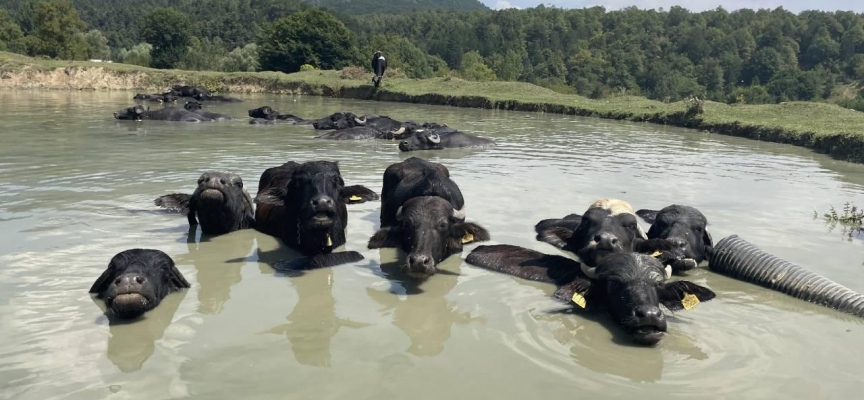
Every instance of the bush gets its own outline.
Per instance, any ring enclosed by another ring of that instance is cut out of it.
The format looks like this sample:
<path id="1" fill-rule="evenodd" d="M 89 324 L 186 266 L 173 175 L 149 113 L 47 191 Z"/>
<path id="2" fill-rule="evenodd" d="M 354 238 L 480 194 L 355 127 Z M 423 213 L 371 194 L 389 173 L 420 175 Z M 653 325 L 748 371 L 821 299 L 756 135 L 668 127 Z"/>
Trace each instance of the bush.
<path id="1" fill-rule="evenodd" d="M 704 100 L 698 98 L 697 96 L 691 95 L 686 98 L 684 102 L 686 107 L 685 116 L 688 118 L 692 118 L 696 116 L 704 113 Z"/>
<path id="2" fill-rule="evenodd" d="M 119 62 L 127 64 L 137 65 L 145 67 L 149 67 L 151 62 L 151 58 L 150 54 L 152 49 L 152 45 L 145 43 L 141 43 L 134 46 L 130 49 L 121 49 L 118 54 L 117 58 Z"/>
<path id="3" fill-rule="evenodd" d="M 476 51 L 470 51 L 472 52 L 467 52 L 462 56 L 460 64 L 460 71 L 463 78 L 467 80 L 478 81 L 493 81 L 497 79 L 494 71 L 485 64 L 482 56 Z"/>
<path id="4" fill-rule="evenodd" d="M 221 60 L 220 70 L 226 72 L 253 72 L 259 70 L 258 57 L 258 46 L 253 43 L 243 47 L 239 47 L 233 50 L 224 57 Z"/>
<path id="5" fill-rule="evenodd" d="M 300 72 L 309 71 L 313 71 L 317 69 L 312 65 L 308 64 L 304 64 L 300 66 L 299 70 Z"/>

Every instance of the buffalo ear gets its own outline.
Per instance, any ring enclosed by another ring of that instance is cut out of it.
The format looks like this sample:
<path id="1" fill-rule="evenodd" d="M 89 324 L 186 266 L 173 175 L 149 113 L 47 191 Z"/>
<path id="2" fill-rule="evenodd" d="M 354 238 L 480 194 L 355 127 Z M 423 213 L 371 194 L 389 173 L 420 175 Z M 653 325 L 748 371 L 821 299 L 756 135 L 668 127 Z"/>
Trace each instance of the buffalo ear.
<path id="1" fill-rule="evenodd" d="M 636 211 L 636 215 L 643 219 L 645 221 L 650 224 L 654 224 L 656 220 L 657 214 L 660 212 L 657 210 L 653 210 L 644 209 Z"/>
<path id="2" fill-rule="evenodd" d="M 395 248 L 399 247 L 401 243 L 400 239 L 401 235 L 398 229 L 399 228 L 387 227 L 381 229 L 372 236 L 369 241 L 367 246 L 369 249 L 386 248 Z"/>
<path id="3" fill-rule="evenodd" d="M 287 195 L 287 190 L 284 188 L 270 188 L 258 194 L 254 200 L 255 203 L 262 204 L 268 204 L 280 206 L 284 206 L 284 202 L 283 198 Z"/>
<path id="4" fill-rule="evenodd" d="M 190 288 L 192 286 L 190 284 L 176 267 L 174 262 L 169 256 L 167 267 L 167 272 L 169 275 L 169 281 L 171 285 L 172 291 L 178 291 L 186 288 Z"/>
<path id="5" fill-rule="evenodd" d="M 573 235 L 573 231 L 563 227 L 550 227 L 543 230 L 539 231 L 536 240 L 550 244 L 560 249 L 567 245 L 567 240 Z"/>
<path id="6" fill-rule="evenodd" d="M 108 267 L 94 283 L 90 288 L 89 293 L 98 293 L 101 299 L 101 293 L 105 291 L 109 286 L 116 276 L 116 270 L 117 272 L 116 264 L 112 261 Z"/>
<path id="7" fill-rule="evenodd" d="M 661 303 L 670 310 L 675 311 L 683 309 L 691 309 L 701 302 L 709 301 L 717 296 L 715 293 L 709 289 L 688 281 L 676 281 L 664 285 L 658 288 L 658 296 Z"/>
<path id="8" fill-rule="evenodd" d="M 574 304 L 584 309 L 590 307 L 596 306 L 596 304 L 590 304 L 587 299 L 589 298 L 589 292 L 592 286 L 592 281 L 586 278 L 577 278 L 577 279 L 558 288 L 553 295 L 553 297 L 559 300 Z"/>
<path id="9" fill-rule="evenodd" d="M 703 236 L 702 240 L 704 245 L 708 247 L 713 247 L 713 240 L 711 235 L 706 228 L 706 229 L 703 230 Z"/>
<path id="10" fill-rule="evenodd" d="M 158 197 L 154 202 L 155 205 L 171 212 L 176 212 L 184 214 L 188 214 L 190 201 L 192 197 L 191 195 L 179 193 L 174 193 Z"/>
<path id="11" fill-rule="evenodd" d="M 340 196 L 345 203 L 350 204 L 355 204 L 364 203 L 368 201 L 380 200 L 378 194 L 362 185 L 355 185 L 353 186 L 347 186 L 342 189 L 340 193 Z"/>
<path id="12" fill-rule="evenodd" d="M 461 244 L 468 244 L 478 242 L 482 242 L 490 240 L 490 235 L 486 229 L 479 225 L 472 223 L 457 223 L 451 230 L 451 235 L 457 239 L 461 239 Z"/>

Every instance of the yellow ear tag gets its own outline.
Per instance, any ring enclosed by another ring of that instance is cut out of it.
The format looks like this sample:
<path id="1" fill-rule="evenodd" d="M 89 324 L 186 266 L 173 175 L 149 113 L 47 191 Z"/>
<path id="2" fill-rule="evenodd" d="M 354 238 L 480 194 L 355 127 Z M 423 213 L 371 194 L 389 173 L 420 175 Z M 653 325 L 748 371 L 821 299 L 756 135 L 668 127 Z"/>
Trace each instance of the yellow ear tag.
<path id="1" fill-rule="evenodd" d="M 652 254 L 650 256 L 655 258 L 661 255 L 662 253 L 662 252 L 658 250 L 656 251 Z"/>
<path id="2" fill-rule="evenodd" d="M 466 233 L 462 238 L 461 240 L 462 244 L 466 244 L 470 243 L 474 241 L 474 237 L 472 234 L 468 233 Z"/>
<path id="3" fill-rule="evenodd" d="M 349 198 L 350 201 L 359 201 L 363 199 L 359 196 L 354 195 Z"/>
<path id="4" fill-rule="evenodd" d="M 681 301 L 681 303 L 685 310 L 690 310 L 697 306 L 700 302 L 698 298 L 693 294 L 687 292 Z"/>
<path id="5" fill-rule="evenodd" d="M 326 246 L 330 247 L 331 246 L 333 245 L 332 239 L 331 239 L 330 235 L 327 235 L 326 240 Z"/>
<path id="6" fill-rule="evenodd" d="M 584 309 L 586 308 L 586 300 L 582 294 L 578 293 L 574 293 L 571 299 L 575 304 Z"/>

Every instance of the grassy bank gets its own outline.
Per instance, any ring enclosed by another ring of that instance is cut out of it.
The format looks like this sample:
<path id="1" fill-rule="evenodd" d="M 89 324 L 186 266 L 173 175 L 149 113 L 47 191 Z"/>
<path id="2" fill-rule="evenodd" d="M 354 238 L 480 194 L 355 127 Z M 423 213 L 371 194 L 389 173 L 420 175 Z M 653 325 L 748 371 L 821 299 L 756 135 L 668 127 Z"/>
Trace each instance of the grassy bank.
<path id="1" fill-rule="evenodd" d="M 535 85 L 515 82 L 472 82 L 449 78 L 438 78 L 423 80 L 399 79 L 385 79 L 381 88 L 375 90 L 368 79 L 357 80 L 343 79 L 338 71 L 312 71 L 290 74 L 270 72 L 248 73 L 228 73 L 149 69 L 131 65 L 39 60 L 0 51 L 0 87 L 84 90 L 125 90 L 158 91 L 177 83 L 200 85 L 217 90 L 231 92 L 259 92 L 315 95 L 453 106 L 556 113 L 665 124 L 699 129 L 715 133 L 802 146 L 843 160 L 864 163 L 864 113 L 822 103 L 793 102 L 776 105 L 733 105 L 705 102 L 703 114 L 692 116 L 686 114 L 684 102 L 668 104 L 639 97 L 625 96 L 594 100 L 579 96 L 561 94 Z"/>

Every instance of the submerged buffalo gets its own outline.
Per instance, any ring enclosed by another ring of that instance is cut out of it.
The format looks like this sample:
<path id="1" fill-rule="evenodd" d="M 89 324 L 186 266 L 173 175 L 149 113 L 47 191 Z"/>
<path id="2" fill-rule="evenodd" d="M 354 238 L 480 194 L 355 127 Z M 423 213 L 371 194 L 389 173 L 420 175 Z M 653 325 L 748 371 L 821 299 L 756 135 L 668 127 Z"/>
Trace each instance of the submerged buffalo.
<path id="1" fill-rule="evenodd" d="M 671 205 L 659 211 L 651 210 L 640 210 L 635 213 L 646 221 L 652 224 L 647 234 L 648 239 L 678 239 L 684 243 L 684 259 L 671 263 L 673 272 L 679 272 L 695 268 L 703 261 L 707 260 L 709 252 L 713 250 L 713 240 L 707 229 L 708 220 L 698 209 L 684 205 Z"/>
<path id="2" fill-rule="evenodd" d="M 193 102 L 188 102 L 184 105 L 184 109 L 193 113 L 197 114 L 215 121 L 228 120 L 232 119 L 229 115 L 218 113 L 211 112 L 204 110 L 202 104 L 196 101 L 191 101 Z"/>
<path id="3" fill-rule="evenodd" d="M 166 103 L 172 103 L 177 101 L 179 97 L 169 94 L 145 94 L 139 93 L 132 97 L 135 100 L 149 101 L 153 102 Z"/>
<path id="4" fill-rule="evenodd" d="M 304 121 L 302 118 L 289 114 L 283 114 L 275 110 L 268 106 L 263 106 L 258 108 L 248 110 L 248 116 L 254 119 L 249 123 L 273 123 L 276 121 L 282 121 L 298 123 Z"/>
<path id="5" fill-rule="evenodd" d="M 414 134 L 406 138 L 399 143 L 399 149 L 404 152 L 424 150 L 439 150 L 447 148 L 488 147 L 496 145 L 491 140 L 466 134 L 449 128 L 426 130 L 424 129 L 416 130 Z"/>
<path id="6" fill-rule="evenodd" d="M 259 182 L 258 194 L 254 201 L 259 204 L 256 210 L 256 230 L 280 238 L 285 244 L 309 257 L 284 266 L 291 269 L 308 269 L 333 266 L 364 259 L 357 251 L 333 253 L 334 249 L 345 243 L 345 230 L 347 226 L 347 203 L 358 203 L 378 199 L 378 195 L 363 186 L 345 186 L 337 162 L 315 161 L 301 164 L 290 162 L 267 170 L 263 173 Z"/>
<path id="7" fill-rule="evenodd" d="M 208 95 L 210 94 L 209 90 L 203 87 L 188 86 L 182 85 L 176 85 L 167 93 L 169 93 L 175 96 L 184 97 L 193 97 L 201 95 Z"/>
<path id="8" fill-rule="evenodd" d="M 557 298 L 589 311 L 606 311 L 631 337 L 635 342 L 644 345 L 653 345 L 659 342 L 667 330 L 667 323 L 660 304 L 671 310 L 691 309 L 701 302 L 709 301 L 715 297 L 715 293 L 709 289 L 687 281 L 666 282 L 668 278 L 663 266 L 655 257 L 630 252 L 616 253 L 604 258 L 595 268 L 592 279 L 583 274 L 577 262 L 566 257 L 547 255 L 515 245 L 478 246 L 465 260 L 473 265 L 527 279 L 555 284 L 559 288 L 553 295 Z"/>
<path id="9" fill-rule="evenodd" d="M 178 193 L 161 196 L 154 201 L 156 205 L 169 210 L 186 214 L 191 228 L 200 224 L 203 233 L 210 235 L 217 235 L 254 227 L 254 215 L 252 199 L 244 187 L 243 181 L 239 175 L 233 173 L 215 172 L 205 172 L 198 180 L 198 186 L 192 195 Z"/>
<path id="10" fill-rule="evenodd" d="M 134 120 L 138 121 L 145 120 L 155 120 L 181 122 L 203 122 L 212 121 L 212 119 L 190 112 L 186 110 L 173 107 L 165 108 L 155 111 L 150 111 L 149 107 L 145 107 L 140 105 L 137 105 L 114 113 L 115 118 L 121 120 Z"/>
<path id="11" fill-rule="evenodd" d="M 368 248 L 400 248 L 407 253 L 405 272 L 410 276 L 424 278 L 435 274 L 437 264 L 454 254 L 461 252 L 464 244 L 489 240 L 489 233 L 477 224 L 465 222 L 464 201 L 460 188 L 449 177 L 449 171 L 443 165 L 416 158 L 411 158 L 400 163 L 392 165 L 385 170 L 382 192 L 381 228 L 369 241 Z"/>
<path id="12" fill-rule="evenodd" d="M 139 317 L 146 312 L 155 308 L 168 294 L 190 287 L 190 285 L 175 266 L 174 261 L 166 254 L 158 250 L 142 249 L 130 249 L 113 256 L 108 267 L 90 288 L 90 293 L 98 294 L 98 298 L 103 299 L 110 314 L 123 319 L 131 319 Z"/>
<path id="13" fill-rule="evenodd" d="M 655 255 L 666 265 L 683 258 L 684 242 L 678 239 L 649 239 L 639 225 L 632 207 L 626 202 L 615 199 L 601 199 L 591 205 L 583 215 L 572 214 L 560 219 L 552 219 L 539 222 L 536 226 L 537 240 L 545 242 L 573 255 L 580 264 L 583 272 L 589 277 L 593 277 L 595 267 L 607 257 L 613 254 L 635 252 Z M 671 274 L 671 266 L 668 272 Z"/>
<path id="14" fill-rule="evenodd" d="M 236 98 L 218 95 L 215 95 L 199 93 L 192 96 L 195 100 L 199 101 L 216 102 L 243 102 L 243 100 Z"/>
<path id="15" fill-rule="evenodd" d="M 373 55 L 371 65 L 374 76 L 373 75 L 372 81 L 375 87 L 378 88 L 382 80 L 387 67 L 387 62 L 381 51 L 376 51 Z"/>

